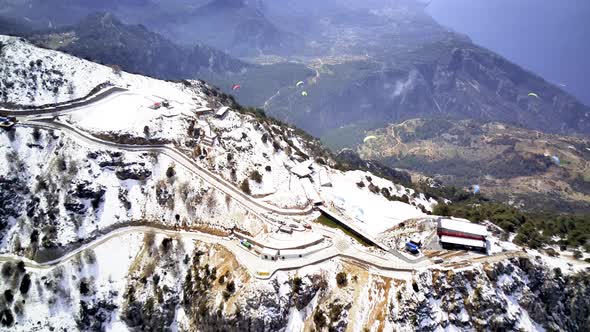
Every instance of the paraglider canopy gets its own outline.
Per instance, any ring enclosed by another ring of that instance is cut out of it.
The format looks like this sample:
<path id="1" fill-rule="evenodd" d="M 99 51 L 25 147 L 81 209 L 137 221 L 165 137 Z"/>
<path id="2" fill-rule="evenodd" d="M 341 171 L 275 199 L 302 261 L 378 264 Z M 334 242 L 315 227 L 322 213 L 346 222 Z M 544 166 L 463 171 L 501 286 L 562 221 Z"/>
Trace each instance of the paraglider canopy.
<path id="1" fill-rule="evenodd" d="M 475 194 L 481 193 L 480 192 L 480 186 L 478 185 L 473 185 L 472 187 L 474 195 Z"/>
<path id="2" fill-rule="evenodd" d="M 371 140 L 376 139 L 377 139 L 377 137 L 373 135 L 368 135 L 370 136 L 365 137 L 363 141 L 365 143 Z"/>
<path id="3" fill-rule="evenodd" d="M 232 90 L 235 90 L 233 91 L 241 89 L 241 85 L 239 84 L 235 84 L 233 85 L 232 86 Z"/>
<path id="4" fill-rule="evenodd" d="M 301 94 L 303 96 L 308 96 L 308 93 L 306 91 L 302 91 Z"/>
<path id="5" fill-rule="evenodd" d="M 534 97 L 538 99 L 540 99 L 540 98 L 536 93 L 532 92 L 528 93 L 529 98 L 530 97 Z"/>
<path id="6" fill-rule="evenodd" d="M 559 166 L 560 164 L 560 160 L 558 156 L 554 155 L 551 158 L 554 163 Z"/>
<path id="7" fill-rule="evenodd" d="M 296 83 L 297 88 L 298 87 L 303 85 L 305 83 L 302 81 L 300 81 Z"/>

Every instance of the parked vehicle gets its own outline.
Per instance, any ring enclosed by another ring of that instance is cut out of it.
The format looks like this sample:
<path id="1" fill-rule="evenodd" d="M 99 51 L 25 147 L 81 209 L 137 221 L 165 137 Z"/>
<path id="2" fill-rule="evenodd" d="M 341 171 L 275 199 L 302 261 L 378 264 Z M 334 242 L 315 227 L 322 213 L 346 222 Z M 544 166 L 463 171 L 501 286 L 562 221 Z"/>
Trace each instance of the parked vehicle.
<path id="1" fill-rule="evenodd" d="M 249 241 L 245 240 L 241 240 L 240 243 L 245 247 L 249 249 L 253 248 L 252 247 L 252 245 Z"/>
<path id="2" fill-rule="evenodd" d="M 406 245 L 406 250 L 413 254 L 418 254 L 419 252 L 419 247 L 414 244 L 410 242 L 407 242 Z"/>
<path id="3" fill-rule="evenodd" d="M 8 129 L 13 127 L 14 126 L 16 122 L 16 118 L 12 117 L 0 117 L 0 128 Z"/>

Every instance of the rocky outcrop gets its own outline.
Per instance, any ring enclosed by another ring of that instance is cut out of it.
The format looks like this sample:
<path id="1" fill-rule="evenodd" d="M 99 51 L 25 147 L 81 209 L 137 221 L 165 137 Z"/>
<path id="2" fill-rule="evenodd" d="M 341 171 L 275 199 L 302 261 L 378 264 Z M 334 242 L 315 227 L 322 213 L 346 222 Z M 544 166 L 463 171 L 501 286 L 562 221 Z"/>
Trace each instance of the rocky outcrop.
<path id="1" fill-rule="evenodd" d="M 21 209 L 22 200 L 19 194 L 24 193 L 22 194 L 28 193 L 28 189 L 24 183 L 17 178 L 6 178 L 3 174 L 0 178 L 0 220 L 6 221 L 10 216 L 15 218 L 19 216 Z"/>
<path id="2" fill-rule="evenodd" d="M 477 331 L 481 330 L 504 331 L 533 330 L 542 328 L 558 331 L 579 331 L 588 329 L 590 308 L 590 275 L 585 272 L 566 276 L 557 270 L 550 270 L 543 262 L 521 258 L 460 271 L 425 271 L 416 275 L 411 282 L 411 286 L 402 285 L 390 294 L 388 309 L 385 319 L 397 330 L 433 331 L 448 328 Z M 192 323 L 201 330 L 219 330 L 238 331 L 245 330 L 268 331 L 281 331 L 288 325 L 292 310 L 311 313 L 314 326 L 320 330 L 345 330 L 351 323 L 350 309 L 354 306 L 359 306 L 362 301 L 358 298 L 349 304 L 344 298 L 334 297 L 323 276 L 314 274 L 281 282 L 276 277 L 268 281 L 253 281 L 242 285 L 238 296 L 232 302 L 237 309 L 231 314 L 223 305 L 210 307 L 215 294 L 210 294 L 207 301 L 200 293 L 191 291 L 189 298 L 185 282 L 185 310 L 198 318 Z M 367 286 L 359 284 L 353 288 Z"/>
<path id="3" fill-rule="evenodd" d="M 0 175 L 0 239 L 3 238 L 4 229 L 7 225 L 10 217 L 17 219 L 22 212 L 24 204 L 23 195 L 28 193 L 29 191 L 26 185 L 16 177 L 8 178 L 3 175 Z"/>
<path id="4" fill-rule="evenodd" d="M 88 154 L 88 158 L 96 160 L 101 168 L 107 168 L 114 169 L 118 179 L 123 180 L 145 180 L 151 176 L 152 172 L 147 167 L 145 162 L 126 162 L 122 153 L 114 151 L 93 151 Z"/>
<path id="5" fill-rule="evenodd" d="M 430 331 L 451 326 L 461 329 L 476 330 L 512 331 L 523 329 L 527 330 L 526 326 L 535 326 L 556 331 L 578 331 L 585 330 L 589 327 L 590 299 L 590 274 L 583 272 L 569 276 L 564 276 L 558 271 L 552 271 L 541 263 L 523 258 L 458 272 L 448 271 L 430 271 L 419 274 L 415 279 L 414 292 L 405 292 L 398 308 L 393 307 L 389 319 L 399 326 L 415 325 L 418 331 Z"/>
<path id="6" fill-rule="evenodd" d="M 87 211 L 87 207 L 79 200 L 75 198 L 69 197 L 68 197 L 64 203 L 64 208 L 68 211 L 78 214 L 82 215 L 83 214 Z"/>
<path id="7" fill-rule="evenodd" d="M 137 164 L 125 165 L 127 166 L 117 168 L 116 173 L 117 178 L 121 180 L 129 180 L 129 179 L 142 181 L 146 179 L 152 175 L 152 172 L 144 166 Z"/>
<path id="8" fill-rule="evenodd" d="M 82 181 L 74 184 L 74 189 L 70 190 L 69 194 L 81 199 L 89 200 L 94 208 L 98 208 L 98 207 L 103 200 L 103 197 L 106 192 L 106 188 L 104 186 L 93 184 L 88 181 Z"/>

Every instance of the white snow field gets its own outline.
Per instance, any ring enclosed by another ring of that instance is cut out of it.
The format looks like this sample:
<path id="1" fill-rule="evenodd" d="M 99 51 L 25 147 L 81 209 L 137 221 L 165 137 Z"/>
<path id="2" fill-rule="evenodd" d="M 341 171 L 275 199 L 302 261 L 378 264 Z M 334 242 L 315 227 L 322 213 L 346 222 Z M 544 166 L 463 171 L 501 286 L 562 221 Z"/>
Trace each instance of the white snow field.
<path id="1" fill-rule="evenodd" d="M 339 172 L 335 171 L 330 174 L 332 181 L 332 187 L 322 187 L 321 192 L 322 196 L 328 203 L 343 212 L 362 229 L 371 235 L 376 236 L 380 233 L 397 225 L 405 220 L 417 218 L 425 218 L 429 216 L 416 207 L 421 204 L 429 211 L 436 202 L 427 200 L 421 195 L 416 198 L 412 198 L 413 190 L 391 182 L 366 172 L 360 171 Z M 369 183 L 366 177 L 370 177 L 372 183 L 380 188 L 388 188 L 391 194 L 399 196 L 407 195 L 416 206 L 397 201 L 390 201 L 382 195 L 371 192 L 367 187 Z M 366 187 L 361 188 L 356 184 L 363 181 Z"/>

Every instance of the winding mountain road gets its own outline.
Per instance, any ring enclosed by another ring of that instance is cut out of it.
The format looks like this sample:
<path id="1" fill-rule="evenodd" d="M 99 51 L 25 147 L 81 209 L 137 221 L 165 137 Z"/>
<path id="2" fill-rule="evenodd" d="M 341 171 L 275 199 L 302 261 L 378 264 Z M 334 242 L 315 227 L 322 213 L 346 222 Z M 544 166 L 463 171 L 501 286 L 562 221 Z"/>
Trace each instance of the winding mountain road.
<path id="1" fill-rule="evenodd" d="M 219 244 L 225 247 L 233 253 L 239 263 L 249 271 L 252 276 L 259 279 L 270 279 L 277 271 L 289 271 L 320 263 L 338 257 L 367 265 L 377 270 L 387 272 L 400 272 L 407 273 L 433 265 L 430 261 L 423 261 L 416 263 L 408 263 L 394 258 L 386 257 L 367 252 L 358 248 L 343 235 L 320 227 L 319 232 L 331 235 L 335 245 L 331 245 L 323 250 L 311 254 L 305 257 L 274 261 L 270 264 L 255 253 L 241 246 L 238 241 L 230 238 L 220 237 L 199 232 L 182 231 L 150 226 L 126 226 L 114 230 L 106 234 L 102 235 L 62 256 L 46 262 L 38 262 L 18 256 L 8 254 L 0 255 L 0 262 L 10 262 L 14 263 L 22 261 L 27 268 L 35 270 L 50 270 L 68 263 L 85 251 L 93 249 L 109 241 L 114 241 L 129 234 L 144 234 L 148 233 L 199 241 L 210 244 Z M 516 257 L 527 256 L 522 252 L 507 252 L 489 256 L 484 256 L 470 259 L 479 263 L 490 262 L 495 262 Z M 461 264 L 466 264 L 471 260 L 466 260 L 461 263 L 446 263 L 438 267 L 443 268 L 452 268 L 461 267 Z"/>
<path id="2" fill-rule="evenodd" d="M 15 117 L 48 115 L 54 116 L 74 111 L 81 110 L 83 107 L 92 105 L 96 103 L 104 100 L 109 97 L 116 95 L 120 93 L 128 92 L 127 89 L 115 86 L 111 86 L 96 92 L 96 93 L 81 100 L 67 103 L 61 103 L 55 106 L 43 107 L 43 106 L 33 109 L 22 109 L 18 110 L 0 109 L 0 116 L 17 116 Z"/>
<path id="3" fill-rule="evenodd" d="M 47 129 L 51 129 L 63 132 L 86 144 L 97 146 L 101 148 L 106 148 L 134 152 L 153 152 L 165 155 L 201 178 L 210 185 L 230 196 L 246 209 L 259 215 L 266 213 L 272 213 L 285 216 L 303 216 L 311 214 L 313 211 L 311 204 L 302 209 L 288 209 L 277 207 L 268 203 L 249 196 L 241 191 L 241 190 L 221 177 L 204 168 L 186 155 L 170 145 L 157 144 L 155 145 L 137 145 L 116 143 L 98 138 L 80 130 L 64 122 L 47 119 L 32 119 L 18 125 L 23 126 L 39 127 Z"/>
<path id="4" fill-rule="evenodd" d="M 231 250 L 241 264 L 245 266 L 256 278 L 269 279 L 276 271 L 295 269 L 325 261 L 335 257 L 340 257 L 356 261 L 384 271 L 399 271 L 408 272 L 431 265 L 430 260 L 410 261 L 397 257 L 390 251 L 382 256 L 374 254 L 351 243 L 351 238 L 323 227 L 315 227 L 315 231 L 324 236 L 333 240 L 334 244 L 314 253 L 303 257 L 277 261 L 272 264 L 240 246 L 238 241 L 223 237 L 219 237 L 198 232 L 180 231 L 149 226 L 126 226 L 102 235 L 54 260 L 43 262 L 38 262 L 13 255 L 0 255 L 0 262 L 10 262 L 23 261 L 27 267 L 35 269 L 50 269 L 68 262 L 82 252 L 96 247 L 106 242 L 131 233 L 156 233 L 168 236 L 175 236 L 207 242 L 221 244 Z M 228 195 L 241 206 L 266 222 L 278 225 L 267 216 L 273 215 L 289 217 L 308 216 L 314 211 L 312 205 L 299 209 L 290 209 L 278 207 L 261 200 L 249 196 L 231 183 L 203 167 L 173 146 L 160 144 L 150 145 L 141 145 L 123 144 L 100 139 L 67 123 L 55 119 L 39 118 L 43 116 L 56 117 L 70 112 L 81 111 L 97 103 L 121 93 L 127 93 L 126 89 L 112 87 L 84 100 L 52 108 L 42 108 L 38 110 L 15 111 L 0 110 L 0 114 L 16 116 L 23 121 L 16 126 L 34 127 L 57 130 L 72 137 L 79 142 L 104 148 L 143 153 L 152 152 L 165 155 L 218 190 Z M 259 274 L 263 270 L 266 274 Z"/>
<path id="5" fill-rule="evenodd" d="M 150 226 L 124 226 L 97 237 L 91 241 L 69 252 L 62 256 L 46 262 L 37 262 L 33 260 L 10 254 L 0 255 L 0 262 L 10 262 L 14 263 L 22 261 L 28 269 L 43 270 L 49 270 L 68 263 L 84 251 L 91 250 L 109 241 L 113 241 L 130 234 L 138 233 L 145 234 L 149 233 L 173 237 L 179 236 L 184 239 L 195 240 L 211 244 L 221 244 L 234 254 L 239 262 L 255 277 L 261 279 L 270 279 L 275 272 L 283 270 L 288 271 L 319 263 L 336 257 L 340 257 L 369 265 L 380 270 L 391 271 L 410 272 L 417 268 L 426 266 L 426 263 L 410 265 L 404 262 L 389 259 L 373 254 L 359 250 L 353 245 L 344 236 L 321 228 L 322 233 L 330 233 L 337 245 L 331 245 L 322 250 L 301 258 L 274 261 L 270 265 L 268 260 L 261 259 L 259 255 L 242 247 L 238 241 L 230 238 L 220 237 L 199 232 L 182 231 Z M 260 275 L 262 271 L 266 273 Z"/>

